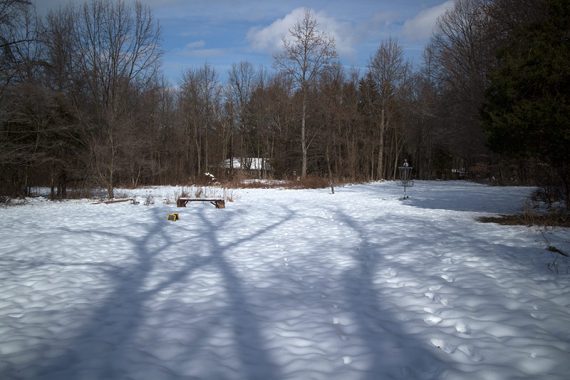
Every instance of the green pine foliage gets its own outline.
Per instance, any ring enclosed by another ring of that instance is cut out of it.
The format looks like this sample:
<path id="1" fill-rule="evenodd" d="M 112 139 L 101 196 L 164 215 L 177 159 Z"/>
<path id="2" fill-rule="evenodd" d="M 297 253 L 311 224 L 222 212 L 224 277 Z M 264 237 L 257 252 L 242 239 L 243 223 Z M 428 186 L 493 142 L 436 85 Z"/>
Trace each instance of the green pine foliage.
<path id="1" fill-rule="evenodd" d="M 566 0 L 545 0 L 547 12 L 537 21 L 522 25 L 511 32 L 498 55 L 499 61 L 498 67 L 491 76 L 491 82 L 486 92 L 482 113 L 483 126 L 487 134 L 489 147 L 495 151 L 511 157 L 537 159 L 549 167 L 549 171 L 555 175 L 566 200 L 566 208 L 570 209 L 570 64 L 570 2 Z"/>
<path id="2" fill-rule="evenodd" d="M 494 151 L 515 157 L 524 157 L 537 158 L 559 171 L 567 171 L 570 145 L 570 3 L 566 0 L 547 0 L 548 12 L 540 22 L 524 25 L 513 31 L 509 37 L 505 48 L 500 51 L 498 68 L 491 77 L 491 82 L 486 94 L 486 99 L 482 113 L 484 127 L 487 133 L 489 146 Z"/>

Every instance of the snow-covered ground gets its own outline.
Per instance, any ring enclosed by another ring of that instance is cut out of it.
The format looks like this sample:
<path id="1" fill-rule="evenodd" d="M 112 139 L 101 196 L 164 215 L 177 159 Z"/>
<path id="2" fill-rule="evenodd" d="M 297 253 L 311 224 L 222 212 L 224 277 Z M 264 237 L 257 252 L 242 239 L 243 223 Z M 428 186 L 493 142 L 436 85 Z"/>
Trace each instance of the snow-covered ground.
<path id="1" fill-rule="evenodd" d="M 464 182 L 417 182 L 407 201 L 400 200 L 402 189 L 392 182 L 342 187 L 333 195 L 327 190 L 234 190 L 226 209 L 217 209 L 206 203 L 190 204 L 185 209 L 163 202 L 181 189 L 161 188 L 119 191 L 138 197 L 141 203 L 94 204 L 88 200 L 60 202 L 34 201 L 27 205 L 0 209 L 0 379 L 491 379 L 567 379 L 570 372 L 570 280 L 568 260 L 556 259 L 557 274 L 551 265 L 555 254 L 545 250 L 545 238 L 558 248 L 569 251 L 569 229 L 540 230 L 535 228 L 478 223 L 477 216 L 518 211 L 532 188 L 490 187 Z M 168 212 L 180 212 L 179 222 L 166 221 Z M 154 194 L 155 205 L 143 206 L 147 194 Z"/>

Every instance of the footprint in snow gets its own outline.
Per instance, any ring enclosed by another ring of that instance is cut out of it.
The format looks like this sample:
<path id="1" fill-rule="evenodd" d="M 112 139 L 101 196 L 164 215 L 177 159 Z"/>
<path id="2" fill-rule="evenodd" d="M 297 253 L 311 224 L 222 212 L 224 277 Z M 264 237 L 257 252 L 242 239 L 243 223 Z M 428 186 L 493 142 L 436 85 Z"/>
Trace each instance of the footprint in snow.
<path id="1" fill-rule="evenodd" d="M 448 302 L 449 303 L 447 298 L 437 295 L 434 297 L 434 301 L 439 303 L 444 306 L 448 306 Z"/>
<path id="2" fill-rule="evenodd" d="M 479 362 L 483 360 L 483 356 L 472 346 L 467 344 L 461 344 L 457 346 L 454 346 L 439 338 L 432 338 L 430 341 L 433 346 L 441 350 L 447 354 L 454 354 L 457 350 L 464 355 L 470 360 L 475 362 Z"/>
<path id="3" fill-rule="evenodd" d="M 466 357 L 475 362 L 479 362 L 483 360 L 483 356 L 473 347 L 470 345 L 464 344 L 460 344 L 457 348 L 457 350 L 464 354 Z"/>
<path id="4" fill-rule="evenodd" d="M 439 349 L 448 354 L 452 354 L 456 349 L 457 348 L 449 344 L 442 339 L 436 338 L 432 338 L 430 341 L 433 346 Z"/>
<path id="5" fill-rule="evenodd" d="M 536 313 L 532 312 L 534 313 L 530 313 L 530 316 L 534 319 L 541 321 L 546 319 L 546 316 L 542 314 Z"/>
<path id="6" fill-rule="evenodd" d="M 439 296 L 440 295 L 435 294 L 432 292 L 427 292 L 423 294 L 425 295 L 424 296 L 430 299 L 435 302 L 442 304 L 440 305 L 446 306 L 448 305 L 448 301 L 447 298 Z"/>
<path id="7" fill-rule="evenodd" d="M 430 315 L 424 318 L 425 323 L 431 326 L 433 326 L 438 324 L 444 319 L 440 317 L 435 315 Z"/>
<path id="8" fill-rule="evenodd" d="M 397 272 L 392 268 L 386 268 L 380 272 L 380 275 L 384 278 L 390 279 L 395 277 L 397 276 Z"/>
<path id="9" fill-rule="evenodd" d="M 440 276 L 442 279 L 449 283 L 453 283 L 455 280 L 456 279 L 452 276 L 447 274 L 444 274 Z"/>
<path id="10" fill-rule="evenodd" d="M 336 333 L 339 337 L 340 339 L 344 341 L 348 340 L 348 337 L 343 330 L 340 321 L 340 319 L 336 317 L 334 317 L 333 320 L 333 327 Z M 349 363 L 344 363 L 347 364 Z"/>
<path id="11" fill-rule="evenodd" d="M 539 311 L 539 307 L 535 304 L 533 304 L 532 307 L 533 312 L 530 313 L 530 316 L 534 319 L 538 320 L 542 320 L 546 319 L 546 316 L 542 313 L 536 311 Z"/>
<path id="12" fill-rule="evenodd" d="M 460 321 L 455 324 L 455 329 L 458 333 L 467 335 L 471 333 L 471 330 L 469 326 L 465 323 Z"/>

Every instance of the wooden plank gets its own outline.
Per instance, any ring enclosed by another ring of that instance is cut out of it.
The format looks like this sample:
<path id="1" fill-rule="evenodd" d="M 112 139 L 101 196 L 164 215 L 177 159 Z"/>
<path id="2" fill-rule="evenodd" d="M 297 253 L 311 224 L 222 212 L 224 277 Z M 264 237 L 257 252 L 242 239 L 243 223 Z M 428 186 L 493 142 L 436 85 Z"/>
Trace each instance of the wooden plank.
<path id="1" fill-rule="evenodd" d="M 108 204 L 124 202 L 129 202 L 127 201 L 134 202 L 134 199 L 132 198 L 123 198 L 121 199 L 112 199 L 104 201 L 103 202 L 103 203 Z"/>
<path id="2" fill-rule="evenodd" d="M 187 203 L 190 202 L 208 202 L 215 206 L 217 208 L 225 208 L 225 202 L 223 199 L 207 198 L 190 198 L 182 197 L 177 199 L 177 207 L 186 207 Z"/>
<path id="3" fill-rule="evenodd" d="M 221 200 L 223 199 L 217 198 L 196 198 L 180 197 L 179 200 L 188 201 L 208 201 L 208 202 Z"/>
<path id="4" fill-rule="evenodd" d="M 217 208 L 225 208 L 225 202 L 226 201 L 220 199 L 210 202 L 212 204 Z"/>

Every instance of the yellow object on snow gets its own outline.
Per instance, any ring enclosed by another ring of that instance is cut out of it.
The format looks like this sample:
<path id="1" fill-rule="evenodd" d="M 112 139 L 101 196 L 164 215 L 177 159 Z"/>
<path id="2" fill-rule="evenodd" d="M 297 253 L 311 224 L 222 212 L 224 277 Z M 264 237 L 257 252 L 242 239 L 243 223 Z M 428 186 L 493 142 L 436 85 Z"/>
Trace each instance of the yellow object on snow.
<path id="1" fill-rule="evenodd" d="M 168 220 L 171 221 L 175 221 L 179 220 L 179 214 L 177 213 L 173 213 L 168 215 Z"/>

